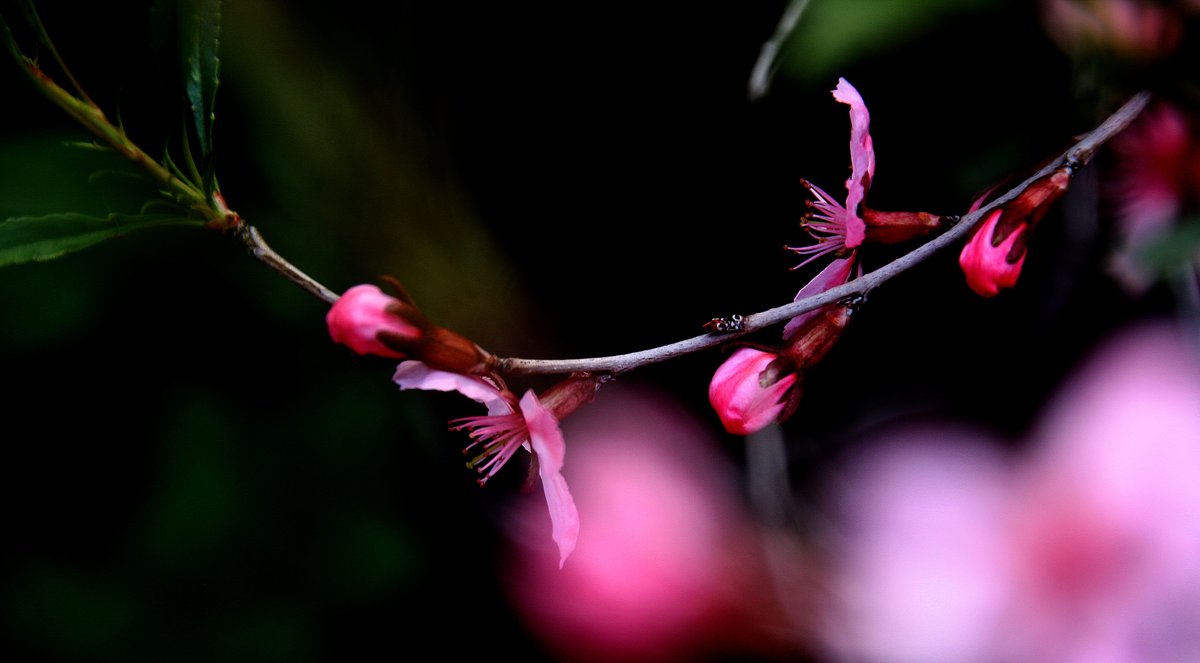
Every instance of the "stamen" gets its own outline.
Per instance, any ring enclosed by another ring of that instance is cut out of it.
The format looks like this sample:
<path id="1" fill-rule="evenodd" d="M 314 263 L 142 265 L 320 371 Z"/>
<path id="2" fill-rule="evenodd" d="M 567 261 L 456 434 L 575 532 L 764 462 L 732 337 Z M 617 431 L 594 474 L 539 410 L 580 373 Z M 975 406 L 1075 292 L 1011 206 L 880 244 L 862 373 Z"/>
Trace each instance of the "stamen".
<path id="1" fill-rule="evenodd" d="M 466 430 L 471 441 L 463 450 L 464 455 L 471 453 L 472 449 L 479 449 L 479 453 L 467 462 L 467 466 L 480 473 L 479 484 L 484 485 L 510 459 L 529 437 L 525 421 L 521 415 L 513 413 L 504 415 L 485 415 L 461 418 L 452 420 L 450 430 L 459 431 Z"/>

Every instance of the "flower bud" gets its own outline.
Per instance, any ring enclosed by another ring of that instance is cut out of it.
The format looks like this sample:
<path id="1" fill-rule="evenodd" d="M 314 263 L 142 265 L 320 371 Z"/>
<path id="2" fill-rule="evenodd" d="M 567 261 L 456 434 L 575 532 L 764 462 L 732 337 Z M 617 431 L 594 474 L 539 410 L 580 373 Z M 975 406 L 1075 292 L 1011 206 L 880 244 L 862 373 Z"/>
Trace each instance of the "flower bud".
<path id="1" fill-rule="evenodd" d="M 396 359 L 417 359 L 436 369 L 467 375 L 479 375 L 487 373 L 494 367 L 495 357 L 462 335 L 430 323 L 402 289 L 400 298 L 385 294 L 377 286 L 365 284 L 351 287 L 332 306 L 326 317 L 331 339 L 363 355 L 374 355 Z"/>
<path id="2" fill-rule="evenodd" d="M 327 314 L 326 319 L 330 335 L 334 342 L 348 346 L 357 353 L 363 355 L 371 354 L 396 359 L 403 358 L 408 355 L 392 346 L 404 343 L 418 343 L 425 334 L 427 322 L 416 308 L 384 293 L 376 285 L 362 284 L 350 288 L 334 303 Z"/>
<path id="3" fill-rule="evenodd" d="M 1062 167 L 1035 181 L 1013 200 L 992 211 L 976 230 L 961 252 L 959 260 L 970 288 L 983 297 L 993 297 L 1003 289 L 1013 287 L 1017 282 L 1025 256 L 1029 236 L 1048 210 L 1065 192 L 1072 172 L 1068 167 Z M 977 201 L 973 208 L 977 208 L 981 201 Z"/>
<path id="4" fill-rule="evenodd" d="M 777 420 L 788 408 L 790 392 L 800 378 L 794 371 L 786 369 L 778 354 L 744 346 L 734 352 L 715 372 L 709 387 L 709 400 L 728 432 L 737 435 L 749 435 Z"/>

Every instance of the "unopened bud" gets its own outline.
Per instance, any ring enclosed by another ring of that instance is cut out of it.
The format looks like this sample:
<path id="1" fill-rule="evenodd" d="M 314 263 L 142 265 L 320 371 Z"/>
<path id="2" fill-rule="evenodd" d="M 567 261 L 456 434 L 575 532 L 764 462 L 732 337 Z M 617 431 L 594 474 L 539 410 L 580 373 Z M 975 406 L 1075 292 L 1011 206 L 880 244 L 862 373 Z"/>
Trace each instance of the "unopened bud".
<path id="1" fill-rule="evenodd" d="M 350 288 L 332 306 L 326 317 L 327 325 L 332 339 L 363 355 L 374 355 L 396 359 L 416 359 L 433 368 L 465 375 L 480 375 L 490 372 L 495 366 L 496 358 L 459 333 L 431 324 L 402 289 L 399 298 L 383 293 L 377 286 L 364 284 Z"/>
<path id="2" fill-rule="evenodd" d="M 789 368 L 778 354 L 744 346 L 735 351 L 715 372 L 709 387 L 709 400 L 726 430 L 733 435 L 749 435 L 786 416 L 790 411 L 791 395 L 799 380 L 798 374 Z"/>
<path id="3" fill-rule="evenodd" d="M 1067 190 L 1071 174 L 1069 167 L 1062 167 L 1035 181 L 1013 200 L 992 211 L 978 227 L 961 252 L 959 260 L 970 288 L 982 297 L 993 297 L 1003 289 L 1014 287 L 1017 281 L 1026 255 L 1028 239 L 1034 229 L 1050 208 Z"/>
<path id="4" fill-rule="evenodd" d="M 348 346 L 358 354 L 375 355 L 398 359 L 409 355 L 394 346 L 419 343 L 425 334 L 426 321 L 414 307 L 384 293 L 376 285 L 362 284 L 350 288 L 332 305 L 326 316 L 328 330 L 333 341 Z"/>

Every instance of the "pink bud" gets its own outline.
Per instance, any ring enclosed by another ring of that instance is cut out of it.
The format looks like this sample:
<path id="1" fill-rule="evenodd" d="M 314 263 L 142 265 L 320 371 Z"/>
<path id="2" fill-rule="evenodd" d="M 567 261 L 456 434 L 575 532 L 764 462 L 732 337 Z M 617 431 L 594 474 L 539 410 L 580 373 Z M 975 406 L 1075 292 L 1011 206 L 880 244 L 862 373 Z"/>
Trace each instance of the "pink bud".
<path id="1" fill-rule="evenodd" d="M 1013 287 L 1018 280 L 1025 256 L 1029 236 L 1048 210 L 1066 192 L 1072 172 L 1071 167 L 1063 166 L 1033 182 L 1013 200 L 991 212 L 964 247 L 959 260 L 969 285 L 977 294 L 986 297 L 995 296 L 1002 289 Z M 982 197 L 971 207 L 972 212 L 984 202 Z"/>
<path id="2" fill-rule="evenodd" d="M 727 431 L 736 435 L 746 435 L 756 432 L 776 420 L 787 407 L 789 393 L 798 380 L 796 372 L 780 373 L 776 368 L 779 355 L 769 352 L 746 347 L 735 351 L 715 372 L 709 388 L 709 399 Z"/>
<path id="3" fill-rule="evenodd" d="M 326 317 L 330 336 L 336 342 L 347 346 L 359 354 L 365 355 L 369 354 L 398 359 L 407 356 L 383 341 L 381 337 L 415 342 L 421 340 L 423 319 L 414 308 L 395 298 L 384 293 L 375 285 L 364 284 L 351 287 L 334 303 Z M 411 310 L 416 316 L 405 316 L 406 312 Z"/>
<path id="4" fill-rule="evenodd" d="M 1009 263 L 1008 258 L 1010 252 L 1021 233 L 1013 232 L 998 245 L 993 246 L 993 238 L 1003 210 L 999 208 L 991 212 L 961 252 L 959 261 L 966 277 L 967 283 L 972 290 L 983 297 L 993 297 L 1003 289 L 1014 287 L 1018 279 L 1025 256 L 1023 250 L 1014 262 Z"/>

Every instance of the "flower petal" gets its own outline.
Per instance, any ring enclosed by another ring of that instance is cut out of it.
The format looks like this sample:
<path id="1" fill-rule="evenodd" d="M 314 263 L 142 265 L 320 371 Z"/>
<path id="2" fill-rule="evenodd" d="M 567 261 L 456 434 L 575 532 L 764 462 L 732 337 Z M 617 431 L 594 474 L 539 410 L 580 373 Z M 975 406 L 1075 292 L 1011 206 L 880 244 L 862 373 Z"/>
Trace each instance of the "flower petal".
<path id="1" fill-rule="evenodd" d="M 850 278 L 855 260 L 855 255 L 846 258 L 836 259 L 831 262 L 799 291 L 793 301 L 797 301 L 815 295 L 847 282 Z M 784 341 L 790 339 L 806 322 L 820 313 L 821 307 L 799 315 L 791 319 L 785 326 L 783 330 Z"/>
<path id="2" fill-rule="evenodd" d="M 850 106 L 851 134 L 850 142 L 851 164 L 851 176 L 846 182 L 848 194 L 845 206 L 848 212 L 846 232 L 846 247 L 855 248 L 861 244 L 865 236 L 865 224 L 858 215 L 860 206 L 864 200 L 874 176 L 875 162 L 872 139 L 869 132 L 870 116 L 864 101 L 858 91 L 843 78 L 839 78 L 839 82 L 833 93 L 835 100 Z"/>
<path id="3" fill-rule="evenodd" d="M 399 363 L 392 380 L 402 389 L 417 389 L 449 392 L 455 391 L 486 406 L 490 414 L 510 414 L 513 410 L 499 389 L 480 378 L 434 369 L 419 361 L 411 360 Z"/>
<path id="4" fill-rule="evenodd" d="M 574 502 L 561 471 L 564 463 L 565 441 L 556 418 L 539 402 L 533 391 L 528 391 L 520 401 L 520 409 L 527 422 L 532 450 L 537 455 L 539 474 L 543 486 L 552 524 L 552 536 L 560 550 L 560 569 L 575 548 L 579 532 L 579 516 Z"/>

